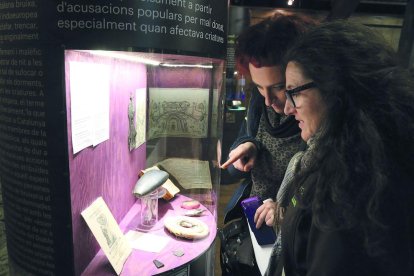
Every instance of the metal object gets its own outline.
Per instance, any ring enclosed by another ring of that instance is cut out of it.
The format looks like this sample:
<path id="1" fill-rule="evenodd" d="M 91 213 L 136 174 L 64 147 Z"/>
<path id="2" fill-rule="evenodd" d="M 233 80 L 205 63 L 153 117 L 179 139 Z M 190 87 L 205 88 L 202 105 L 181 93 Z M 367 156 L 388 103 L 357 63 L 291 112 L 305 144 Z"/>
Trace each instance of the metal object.
<path id="1" fill-rule="evenodd" d="M 180 249 L 176 250 L 174 250 L 173 252 L 173 256 L 174 255 L 178 257 L 180 257 L 184 255 L 184 250 Z"/>
<path id="2" fill-rule="evenodd" d="M 133 190 L 133 194 L 137 197 L 141 197 L 146 195 L 152 192 L 165 183 L 165 181 L 169 178 L 169 174 L 167 172 L 160 170 L 151 170 L 149 171 L 144 173 L 137 182 Z"/>
<path id="3" fill-rule="evenodd" d="M 202 209 L 198 208 L 199 209 L 194 209 L 186 211 L 184 214 L 186 216 L 195 217 L 203 215 L 201 214 L 206 210 Z"/>
<path id="4" fill-rule="evenodd" d="M 159 269 L 160 268 L 164 266 L 164 264 L 158 260 L 154 259 L 156 260 L 153 260 L 154 265 Z"/>

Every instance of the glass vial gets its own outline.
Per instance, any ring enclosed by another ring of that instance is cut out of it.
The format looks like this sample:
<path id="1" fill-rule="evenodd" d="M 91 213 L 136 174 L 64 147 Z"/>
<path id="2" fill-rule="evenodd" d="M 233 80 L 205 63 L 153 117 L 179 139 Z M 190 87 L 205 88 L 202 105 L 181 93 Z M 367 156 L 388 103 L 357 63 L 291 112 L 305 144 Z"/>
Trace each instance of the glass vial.
<path id="1" fill-rule="evenodd" d="M 145 229 L 149 229 L 156 225 L 158 221 L 158 190 L 156 190 L 151 193 L 145 196 L 141 197 L 141 203 L 140 224 L 140 228 Z"/>

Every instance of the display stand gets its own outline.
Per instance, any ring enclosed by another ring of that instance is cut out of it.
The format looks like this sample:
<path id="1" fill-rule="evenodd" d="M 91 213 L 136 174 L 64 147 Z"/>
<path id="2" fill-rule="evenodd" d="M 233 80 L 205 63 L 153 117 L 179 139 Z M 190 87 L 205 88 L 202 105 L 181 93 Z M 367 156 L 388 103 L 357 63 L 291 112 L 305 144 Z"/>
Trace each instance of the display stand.
<path id="1" fill-rule="evenodd" d="M 208 236 L 199 240 L 189 240 L 176 237 L 167 231 L 163 226 L 166 217 L 171 216 L 183 215 L 186 210 L 180 207 L 182 202 L 191 199 L 183 195 L 179 195 L 171 201 L 160 200 L 159 205 L 159 215 L 160 219 L 155 227 L 156 230 L 149 233 L 163 237 L 168 237 L 170 240 L 166 246 L 158 253 L 148 252 L 134 249 L 132 253 L 127 260 L 120 275 L 126 276 L 141 275 L 154 275 L 169 272 L 173 275 L 178 271 L 188 270 L 188 266 L 210 248 L 213 243 L 216 236 L 216 223 L 214 215 L 203 205 L 199 208 L 206 210 L 199 219 L 207 224 L 210 231 Z M 98 275 L 102 276 L 115 274 L 108 260 L 101 250 L 98 253 L 81 275 Z M 139 222 L 139 217 L 140 203 L 137 201 L 122 221 L 120 225 L 121 229 L 126 233 L 130 230 L 135 230 Z M 160 261 L 165 265 L 158 269 L 152 261 L 156 259 Z M 181 250 L 184 254 L 183 256 L 176 256 L 172 253 L 177 250 Z"/>

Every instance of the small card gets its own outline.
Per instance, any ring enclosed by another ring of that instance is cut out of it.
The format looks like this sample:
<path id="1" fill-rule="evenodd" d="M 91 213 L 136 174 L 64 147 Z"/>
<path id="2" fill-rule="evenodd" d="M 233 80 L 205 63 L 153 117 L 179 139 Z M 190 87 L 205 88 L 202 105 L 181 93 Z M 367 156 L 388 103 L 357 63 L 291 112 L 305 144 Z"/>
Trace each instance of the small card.
<path id="1" fill-rule="evenodd" d="M 125 235 L 130 244 L 132 248 L 144 251 L 152 252 L 156 253 L 161 252 L 161 251 L 168 243 L 171 239 L 166 237 L 154 235 L 155 234 L 144 233 L 131 230 Z"/>
<path id="2" fill-rule="evenodd" d="M 132 249 L 116 221 L 102 197 L 100 197 L 81 213 L 86 222 L 109 261 L 118 275 L 120 274 L 125 262 L 132 251 Z"/>

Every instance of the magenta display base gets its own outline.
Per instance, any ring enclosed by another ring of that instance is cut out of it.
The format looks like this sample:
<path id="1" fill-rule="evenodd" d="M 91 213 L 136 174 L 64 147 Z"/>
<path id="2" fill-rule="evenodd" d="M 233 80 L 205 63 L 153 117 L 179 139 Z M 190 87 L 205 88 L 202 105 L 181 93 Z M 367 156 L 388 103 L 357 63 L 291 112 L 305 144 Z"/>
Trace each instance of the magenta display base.
<path id="1" fill-rule="evenodd" d="M 172 216 L 183 215 L 187 210 L 180 207 L 182 202 L 191 199 L 182 195 L 178 195 L 173 199 L 167 202 L 161 199 L 159 202 L 159 220 L 150 233 L 154 235 L 159 235 L 164 237 L 168 237 L 170 241 L 161 252 L 156 253 L 133 249 L 132 253 L 127 260 L 120 275 L 127 276 L 138 275 L 143 276 L 160 274 L 187 265 L 199 257 L 210 248 L 215 239 L 217 231 L 217 226 L 215 217 L 205 206 L 201 205 L 200 208 L 206 209 L 202 217 L 197 217 L 209 226 L 210 232 L 208 236 L 200 240 L 188 240 L 176 237 L 167 231 L 163 226 L 165 217 Z M 107 258 L 101 249 L 81 275 L 98 275 L 102 276 L 107 275 L 116 275 Z M 125 233 L 131 230 L 138 231 L 140 204 L 138 199 L 120 223 L 121 230 Z M 157 268 L 152 261 L 156 259 L 165 265 L 161 268 Z M 178 257 L 172 253 L 178 249 L 184 252 L 184 256 Z"/>

